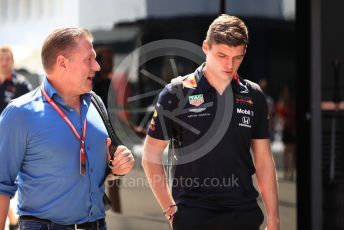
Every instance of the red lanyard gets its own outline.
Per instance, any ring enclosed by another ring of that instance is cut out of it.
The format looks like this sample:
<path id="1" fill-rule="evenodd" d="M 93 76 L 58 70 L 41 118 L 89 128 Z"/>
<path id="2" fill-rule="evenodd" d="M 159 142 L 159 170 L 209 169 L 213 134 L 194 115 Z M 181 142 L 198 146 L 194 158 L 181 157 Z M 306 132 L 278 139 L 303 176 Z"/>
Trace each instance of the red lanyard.
<path id="1" fill-rule="evenodd" d="M 83 125 L 82 134 L 81 138 L 79 134 L 76 130 L 74 126 L 67 116 L 56 104 L 49 96 L 48 96 L 42 84 L 41 89 L 41 91 L 43 95 L 48 102 L 56 112 L 60 115 L 70 128 L 76 137 L 80 142 L 81 146 L 80 151 L 80 173 L 83 175 L 87 174 L 86 173 L 86 158 L 85 143 L 84 143 L 86 135 L 87 124 L 87 120 L 86 118 Z"/>

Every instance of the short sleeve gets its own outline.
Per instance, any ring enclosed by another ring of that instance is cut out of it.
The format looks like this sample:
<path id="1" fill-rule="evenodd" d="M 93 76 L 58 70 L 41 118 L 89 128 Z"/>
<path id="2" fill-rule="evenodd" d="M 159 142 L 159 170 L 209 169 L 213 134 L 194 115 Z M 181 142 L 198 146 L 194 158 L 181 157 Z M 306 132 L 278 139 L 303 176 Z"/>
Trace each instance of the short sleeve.
<path id="1" fill-rule="evenodd" d="M 154 138 L 161 140 L 168 140 L 172 138 L 173 132 L 173 112 L 175 108 L 176 102 L 176 96 L 172 92 L 171 84 L 168 84 L 159 95 L 158 101 L 155 107 L 155 110 L 152 117 L 148 130 L 148 135 Z"/>
<path id="2" fill-rule="evenodd" d="M 255 123 L 252 136 L 253 139 L 268 139 L 270 138 L 269 129 L 269 122 L 268 107 L 267 102 L 263 94 L 259 89 L 255 93 L 255 100 L 254 104 L 255 108 Z"/>

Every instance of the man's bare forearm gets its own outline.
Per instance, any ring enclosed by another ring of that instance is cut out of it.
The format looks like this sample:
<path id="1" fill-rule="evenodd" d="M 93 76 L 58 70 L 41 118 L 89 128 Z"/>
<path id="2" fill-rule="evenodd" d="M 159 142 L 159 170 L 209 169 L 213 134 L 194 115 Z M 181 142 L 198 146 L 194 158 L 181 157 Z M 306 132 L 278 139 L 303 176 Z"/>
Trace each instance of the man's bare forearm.
<path id="1" fill-rule="evenodd" d="M 145 172 L 152 190 L 158 202 L 162 209 L 162 210 L 166 210 L 170 205 L 174 204 L 174 200 L 173 199 L 169 188 L 168 185 L 163 167 L 160 165 L 150 162 L 143 161 L 143 164 Z"/>
<path id="2" fill-rule="evenodd" d="M 0 229 L 4 229 L 5 228 L 5 224 L 8 212 L 9 205 L 10 199 L 10 197 L 5 195 L 0 195 Z"/>
<path id="3" fill-rule="evenodd" d="M 257 181 L 259 189 L 261 194 L 267 214 L 267 230 L 279 230 L 279 218 L 278 199 L 278 195 L 276 173 L 275 166 L 271 152 L 269 140 L 265 139 L 257 139 L 252 141 L 252 148 L 254 156 L 254 160 L 255 164 Z"/>
<path id="4" fill-rule="evenodd" d="M 166 210 L 170 205 L 175 204 L 171 194 L 167 181 L 164 169 L 163 167 L 162 156 L 164 150 L 168 143 L 147 137 L 144 147 L 143 157 L 142 164 L 148 180 L 152 190 L 156 198 L 162 209 L 162 210 Z"/>
<path id="5" fill-rule="evenodd" d="M 274 224 L 279 225 L 279 219 L 278 202 L 278 198 L 276 174 L 274 166 L 273 161 L 272 162 L 266 163 L 264 167 L 260 167 L 257 171 L 256 174 L 258 183 L 261 190 L 261 193 L 265 208 L 267 212 L 267 221 L 270 222 L 277 222 Z"/>

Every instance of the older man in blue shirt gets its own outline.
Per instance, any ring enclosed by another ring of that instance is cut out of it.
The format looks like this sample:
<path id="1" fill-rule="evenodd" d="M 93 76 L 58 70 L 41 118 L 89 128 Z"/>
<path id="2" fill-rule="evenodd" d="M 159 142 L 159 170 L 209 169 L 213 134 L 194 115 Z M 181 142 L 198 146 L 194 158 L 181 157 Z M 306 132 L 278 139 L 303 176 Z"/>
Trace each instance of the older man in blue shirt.
<path id="1" fill-rule="evenodd" d="M 103 199 L 104 191 L 103 179 L 109 158 L 109 149 L 110 141 L 105 127 L 100 116 L 91 101 L 91 93 L 93 76 L 100 68 L 95 59 L 96 55 L 92 43 L 93 38 L 89 31 L 79 28 L 62 28 L 51 33 L 45 41 L 42 50 L 42 60 L 47 76 L 41 87 L 11 102 L 0 116 L 0 163 L 0 229 L 3 229 L 10 197 L 18 190 L 18 204 L 21 228 L 28 227 L 35 229 L 106 229 Z M 112 173 L 116 175 L 122 175 L 127 173 L 133 168 L 134 160 L 130 150 L 123 146 L 119 146 L 112 161 Z"/>

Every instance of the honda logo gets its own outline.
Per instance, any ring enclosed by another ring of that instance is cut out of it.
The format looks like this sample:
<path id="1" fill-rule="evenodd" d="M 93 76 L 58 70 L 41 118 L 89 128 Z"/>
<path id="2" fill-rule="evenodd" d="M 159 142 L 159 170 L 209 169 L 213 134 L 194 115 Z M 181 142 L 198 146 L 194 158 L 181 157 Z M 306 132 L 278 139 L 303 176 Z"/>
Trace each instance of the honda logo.
<path id="1" fill-rule="evenodd" d="M 246 116 L 243 116 L 242 119 L 242 123 L 246 125 L 249 125 L 250 123 L 250 118 Z"/>

